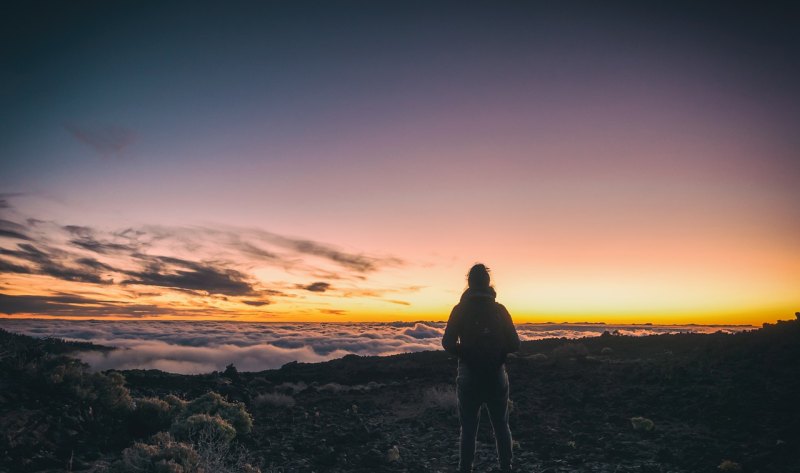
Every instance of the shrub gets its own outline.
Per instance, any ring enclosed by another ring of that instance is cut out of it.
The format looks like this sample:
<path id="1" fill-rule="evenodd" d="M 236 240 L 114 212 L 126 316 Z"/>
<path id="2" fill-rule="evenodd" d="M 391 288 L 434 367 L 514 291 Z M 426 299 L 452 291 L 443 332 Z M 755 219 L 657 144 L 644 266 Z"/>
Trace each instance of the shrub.
<path id="1" fill-rule="evenodd" d="M 168 403 L 171 410 L 178 411 L 182 410 L 186 408 L 186 401 L 173 394 L 167 394 L 164 398 L 164 402 Z"/>
<path id="2" fill-rule="evenodd" d="M 275 390 L 282 393 L 287 394 L 295 394 L 303 391 L 309 387 L 305 382 L 300 381 L 296 383 L 284 382 L 277 386 L 276 386 Z"/>
<path id="3" fill-rule="evenodd" d="M 245 408 L 241 403 L 232 403 L 227 401 L 220 395 L 214 392 L 210 392 L 189 402 L 181 416 L 184 418 L 197 414 L 217 415 L 223 419 L 235 428 L 237 434 L 248 434 L 252 429 L 252 418 Z"/>
<path id="4" fill-rule="evenodd" d="M 240 380 L 239 372 L 233 363 L 227 365 L 222 375 L 227 378 L 231 380 L 236 381 Z"/>
<path id="5" fill-rule="evenodd" d="M 531 355 L 527 358 L 533 361 L 547 361 L 549 357 L 545 354 L 541 353 L 537 353 L 532 355 Z"/>
<path id="6" fill-rule="evenodd" d="M 290 395 L 279 393 L 265 393 L 257 396 L 253 401 L 255 406 L 263 406 L 267 405 L 281 407 L 293 407 L 296 403 L 295 399 Z"/>
<path id="7" fill-rule="evenodd" d="M 139 436 L 147 436 L 159 431 L 168 430 L 173 421 L 172 408 L 168 403 L 163 400 L 156 398 L 136 398 L 133 405 L 135 405 L 131 420 L 131 429 L 134 435 Z"/>
<path id="8" fill-rule="evenodd" d="M 82 384 L 87 374 L 87 368 L 85 364 L 73 359 L 63 359 L 63 363 L 56 365 L 46 373 L 45 377 L 48 383 L 52 385 L 74 386 Z M 29 369 L 29 373 L 34 374 L 36 369 L 32 365 Z"/>
<path id="9" fill-rule="evenodd" d="M 613 349 L 609 347 L 603 347 L 600 352 L 602 356 L 603 355 L 609 355 L 613 354 Z"/>
<path id="10" fill-rule="evenodd" d="M 169 429 L 169 432 L 158 432 L 148 443 L 138 442 L 123 452 L 123 459 L 114 465 L 114 471 L 124 473 L 259 473 L 258 469 L 247 462 L 245 451 L 240 447 L 235 447 L 233 440 L 237 435 L 249 433 L 252 428 L 252 419 L 242 404 L 229 402 L 213 391 L 188 402 L 169 394 L 163 398 L 137 398 L 131 419 L 132 430 L 140 435 L 160 429 Z M 112 376 L 106 381 L 114 384 L 122 379 Z M 110 394 L 114 389 L 106 389 Z"/>
<path id="11" fill-rule="evenodd" d="M 200 470 L 200 458 L 191 445 L 175 441 L 168 433 L 162 432 L 153 436 L 150 443 L 135 442 L 132 447 L 126 448 L 123 452 L 121 461 L 117 462 L 113 470 L 120 473 L 195 473 Z"/>
<path id="12" fill-rule="evenodd" d="M 100 413 L 118 413 L 128 411 L 132 408 L 132 399 L 128 390 L 125 386 L 125 378 L 118 372 L 104 373 L 90 373 L 87 364 L 75 359 L 63 356 L 43 356 L 42 358 L 29 362 L 25 367 L 25 371 L 35 387 L 51 391 L 55 390 L 66 398 L 71 398 L 93 406 L 94 410 Z"/>
<path id="13" fill-rule="evenodd" d="M 585 358 L 590 353 L 584 344 L 580 343 L 568 342 L 555 348 L 552 353 L 555 358 Z"/>
<path id="14" fill-rule="evenodd" d="M 233 442 L 236 432 L 230 424 L 218 416 L 211 416 L 207 414 L 194 414 L 185 419 L 174 424 L 172 430 L 175 437 L 179 439 L 187 439 L 196 453 L 200 467 L 199 471 L 210 473 L 260 473 L 259 469 L 250 464 L 245 450 L 240 447 L 236 448 Z"/>
<path id="15" fill-rule="evenodd" d="M 107 374 L 99 373 L 92 374 L 92 383 L 97 396 L 96 400 L 99 407 L 107 412 L 131 411 L 133 405 L 133 401 L 128 390 L 124 385 L 125 381 L 124 377 L 120 373 L 112 372 Z"/>
<path id="16" fill-rule="evenodd" d="M 198 440 L 202 437 L 227 444 L 231 442 L 236 435 L 236 431 L 232 425 L 217 415 L 199 414 L 195 414 L 173 424 L 170 432 L 177 440 L 185 440 L 194 442 Z"/>

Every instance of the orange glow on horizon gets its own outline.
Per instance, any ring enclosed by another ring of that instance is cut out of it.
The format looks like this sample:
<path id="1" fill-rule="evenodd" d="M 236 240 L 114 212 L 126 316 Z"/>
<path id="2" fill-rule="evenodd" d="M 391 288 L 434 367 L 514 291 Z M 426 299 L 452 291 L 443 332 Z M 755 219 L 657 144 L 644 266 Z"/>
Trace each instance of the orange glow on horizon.
<path id="1" fill-rule="evenodd" d="M 776 307 L 752 312 L 684 313 L 607 313 L 582 314 L 578 313 L 531 313 L 516 311 L 509 306 L 514 322 L 518 324 L 541 324 L 550 323 L 557 324 L 604 323 L 610 325 L 709 325 L 732 326 L 736 325 L 759 327 L 763 324 L 793 319 L 794 309 L 790 307 Z M 155 316 L 132 317 L 128 316 L 84 317 L 62 316 L 46 316 L 38 314 L 19 314 L 11 315 L 1 314 L 0 319 L 86 320 L 133 321 L 171 320 L 176 321 L 217 321 L 271 323 L 359 323 L 382 322 L 446 322 L 451 308 L 449 307 L 439 312 L 412 312 L 401 314 L 352 313 L 339 317 L 334 317 L 326 313 L 312 314 L 302 317 L 291 316 L 284 314 L 262 315 L 253 314 L 234 316 L 228 313 L 222 313 L 218 315 L 199 315 L 195 317 L 168 314 Z"/>

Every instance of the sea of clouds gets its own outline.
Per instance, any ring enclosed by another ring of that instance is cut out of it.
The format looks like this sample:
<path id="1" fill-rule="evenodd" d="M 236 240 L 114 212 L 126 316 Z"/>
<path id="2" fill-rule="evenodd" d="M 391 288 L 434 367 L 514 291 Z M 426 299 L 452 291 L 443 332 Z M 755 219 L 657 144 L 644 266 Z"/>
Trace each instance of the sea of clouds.
<path id="1" fill-rule="evenodd" d="M 259 323 L 196 321 L 152 321 L 58 320 L 32 319 L 14 320 L 0 320 L 0 328 L 36 337 L 53 337 L 87 342 L 119 348 L 108 352 L 93 351 L 79 353 L 80 357 L 95 369 L 157 369 L 174 373 L 195 374 L 220 370 L 232 362 L 240 371 L 258 371 L 277 368 L 290 361 L 309 362 L 324 361 L 348 355 L 385 355 L 441 349 L 440 341 L 446 324 L 439 322 L 342 323 Z M 578 324 L 519 324 L 517 329 L 523 341 L 556 337 L 576 338 L 601 335 L 605 330 L 638 336 L 664 333 L 734 331 L 749 328 L 737 326 L 681 326 Z"/>

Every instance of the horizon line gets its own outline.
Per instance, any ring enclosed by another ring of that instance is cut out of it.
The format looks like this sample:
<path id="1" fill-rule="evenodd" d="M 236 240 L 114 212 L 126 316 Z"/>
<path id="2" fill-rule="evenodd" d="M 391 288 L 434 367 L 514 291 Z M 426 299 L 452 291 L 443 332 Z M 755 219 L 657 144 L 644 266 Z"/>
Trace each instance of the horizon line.
<path id="1" fill-rule="evenodd" d="M 427 320 L 423 319 L 415 320 L 348 320 L 312 321 L 305 320 L 289 321 L 265 320 L 250 320 L 198 318 L 173 318 L 155 317 L 147 318 L 121 317 L 99 318 L 45 316 L 33 317 L 12 317 L 0 315 L 0 321 L 9 320 L 27 321 L 32 320 L 46 320 L 96 322 L 214 322 L 237 323 L 266 324 L 374 324 L 415 323 L 430 323 L 445 324 L 447 320 Z M 570 322 L 566 321 L 559 322 L 553 321 L 536 322 L 532 321 L 514 322 L 515 325 L 549 325 L 616 326 L 670 327 L 679 326 L 726 327 L 749 327 L 758 328 L 758 325 L 743 323 L 700 323 L 696 322 L 684 323 L 623 322 L 609 322 L 601 321 L 597 322 L 583 321 Z"/>

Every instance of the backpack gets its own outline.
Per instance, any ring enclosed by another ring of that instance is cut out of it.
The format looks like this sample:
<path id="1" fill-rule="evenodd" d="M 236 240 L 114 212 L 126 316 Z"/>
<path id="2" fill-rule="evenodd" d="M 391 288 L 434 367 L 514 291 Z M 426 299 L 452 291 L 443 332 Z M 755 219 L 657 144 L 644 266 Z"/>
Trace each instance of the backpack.
<path id="1" fill-rule="evenodd" d="M 506 356 L 505 349 L 505 331 L 504 322 L 497 305 L 494 300 L 486 299 L 473 299 L 465 304 L 460 335 L 462 351 L 462 359 L 472 371 L 486 373 L 495 372 L 505 361 Z"/>

